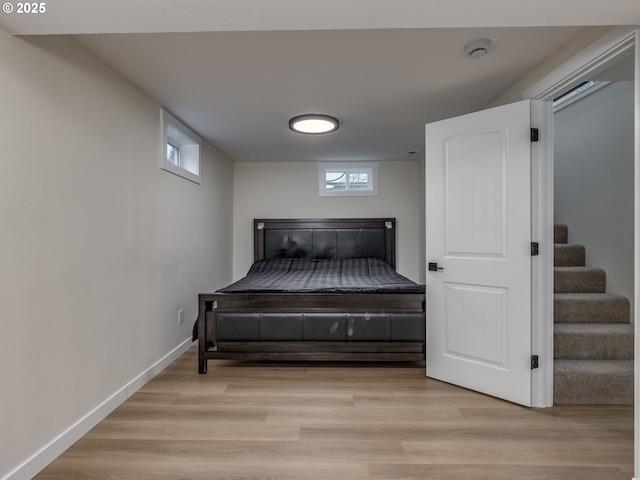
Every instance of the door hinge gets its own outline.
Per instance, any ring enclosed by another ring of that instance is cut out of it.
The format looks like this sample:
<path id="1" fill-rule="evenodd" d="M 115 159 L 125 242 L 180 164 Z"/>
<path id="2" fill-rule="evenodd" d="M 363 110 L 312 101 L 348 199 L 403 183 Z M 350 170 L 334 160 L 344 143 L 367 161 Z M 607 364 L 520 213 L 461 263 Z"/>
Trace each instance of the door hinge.
<path id="1" fill-rule="evenodd" d="M 538 142 L 539 140 L 539 129 L 537 128 L 531 128 L 530 130 L 530 134 L 531 142 Z"/>
<path id="2" fill-rule="evenodd" d="M 531 369 L 535 369 L 539 368 L 539 359 L 538 355 L 532 355 L 531 358 Z"/>
<path id="3" fill-rule="evenodd" d="M 539 254 L 539 243 L 537 242 L 531 242 L 531 256 L 538 256 Z"/>

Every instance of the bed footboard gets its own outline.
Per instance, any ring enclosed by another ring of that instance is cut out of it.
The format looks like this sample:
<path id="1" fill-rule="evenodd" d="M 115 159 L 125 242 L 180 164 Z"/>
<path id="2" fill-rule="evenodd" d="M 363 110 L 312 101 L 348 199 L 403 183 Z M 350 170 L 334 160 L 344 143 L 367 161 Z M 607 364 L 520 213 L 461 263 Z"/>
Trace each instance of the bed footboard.
<path id="1" fill-rule="evenodd" d="M 419 294 L 269 293 L 234 294 L 200 294 L 198 330 L 199 350 L 199 373 L 206 373 L 208 359 L 335 361 L 416 361 L 425 359 L 425 294 Z"/>

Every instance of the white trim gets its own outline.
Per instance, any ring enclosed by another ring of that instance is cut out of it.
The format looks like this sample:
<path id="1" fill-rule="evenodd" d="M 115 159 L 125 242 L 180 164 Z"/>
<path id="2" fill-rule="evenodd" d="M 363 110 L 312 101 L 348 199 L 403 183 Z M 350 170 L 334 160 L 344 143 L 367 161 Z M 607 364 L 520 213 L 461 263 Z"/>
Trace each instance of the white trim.
<path id="1" fill-rule="evenodd" d="M 2 480 L 29 480 L 35 476 L 88 432 L 149 381 L 168 366 L 193 345 L 192 339 L 188 338 L 158 361 L 129 382 L 106 399 L 99 405 L 38 451 L 23 463 L 7 474 Z"/>
<path id="2" fill-rule="evenodd" d="M 531 127 L 540 129 L 540 141 L 531 143 L 531 193 L 532 197 L 531 208 L 531 239 L 540 243 L 540 255 L 532 258 L 532 290 L 531 294 L 532 308 L 532 330 L 531 335 L 532 353 L 539 355 L 540 367 L 532 371 L 531 403 L 533 407 L 549 407 L 553 405 L 553 250 L 544 246 L 553 245 L 553 135 L 548 134 L 553 131 L 553 117 L 551 101 L 531 101 Z"/>
<path id="3" fill-rule="evenodd" d="M 532 86 L 523 93 L 523 99 L 551 100 L 579 84 L 593 74 L 605 69 L 617 61 L 621 55 L 629 54 L 634 48 L 636 27 L 616 27 L 539 81 Z"/>
<path id="4" fill-rule="evenodd" d="M 634 355 L 635 361 L 635 389 L 634 396 L 635 400 L 634 415 L 634 469 L 636 480 L 640 480 L 640 28 L 635 33 L 635 65 L 634 86 L 635 90 L 634 101 L 635 106 L 634 121 L 635 126 L 634 130 L 635 182 L 634 194 L 635 198 L 635 214 L 634 237 L 635 250 L 634 277 L 634 297 L 635 351 Z"/>

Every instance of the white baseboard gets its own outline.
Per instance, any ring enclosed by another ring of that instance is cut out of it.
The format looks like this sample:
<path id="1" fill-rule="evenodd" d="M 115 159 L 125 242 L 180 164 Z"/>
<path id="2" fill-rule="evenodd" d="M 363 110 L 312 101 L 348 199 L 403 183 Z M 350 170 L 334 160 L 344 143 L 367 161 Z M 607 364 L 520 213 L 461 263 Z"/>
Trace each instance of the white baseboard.
<path id="1" fill-rule="evenodd" d="M 138 390 L 186 351 L 192 344 L 191 338 L 184 341 L 161 359 L 106 399 L 101 404 L 78 421 L 2 479 L 3 480 L 30 480 L 83 436 L 88 432 Z"/>

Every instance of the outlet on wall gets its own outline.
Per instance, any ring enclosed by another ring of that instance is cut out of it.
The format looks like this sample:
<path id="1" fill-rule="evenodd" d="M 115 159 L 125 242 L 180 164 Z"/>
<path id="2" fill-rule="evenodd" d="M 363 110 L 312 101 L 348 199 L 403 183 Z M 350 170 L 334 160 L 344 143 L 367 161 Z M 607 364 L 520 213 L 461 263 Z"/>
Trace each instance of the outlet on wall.
<path id="1" fill-rule="evenodd" d="M 182 325 L 184 321 L 184 313 L 183 309 L 179 309 L 178 312 L 178 325 Z"/>

